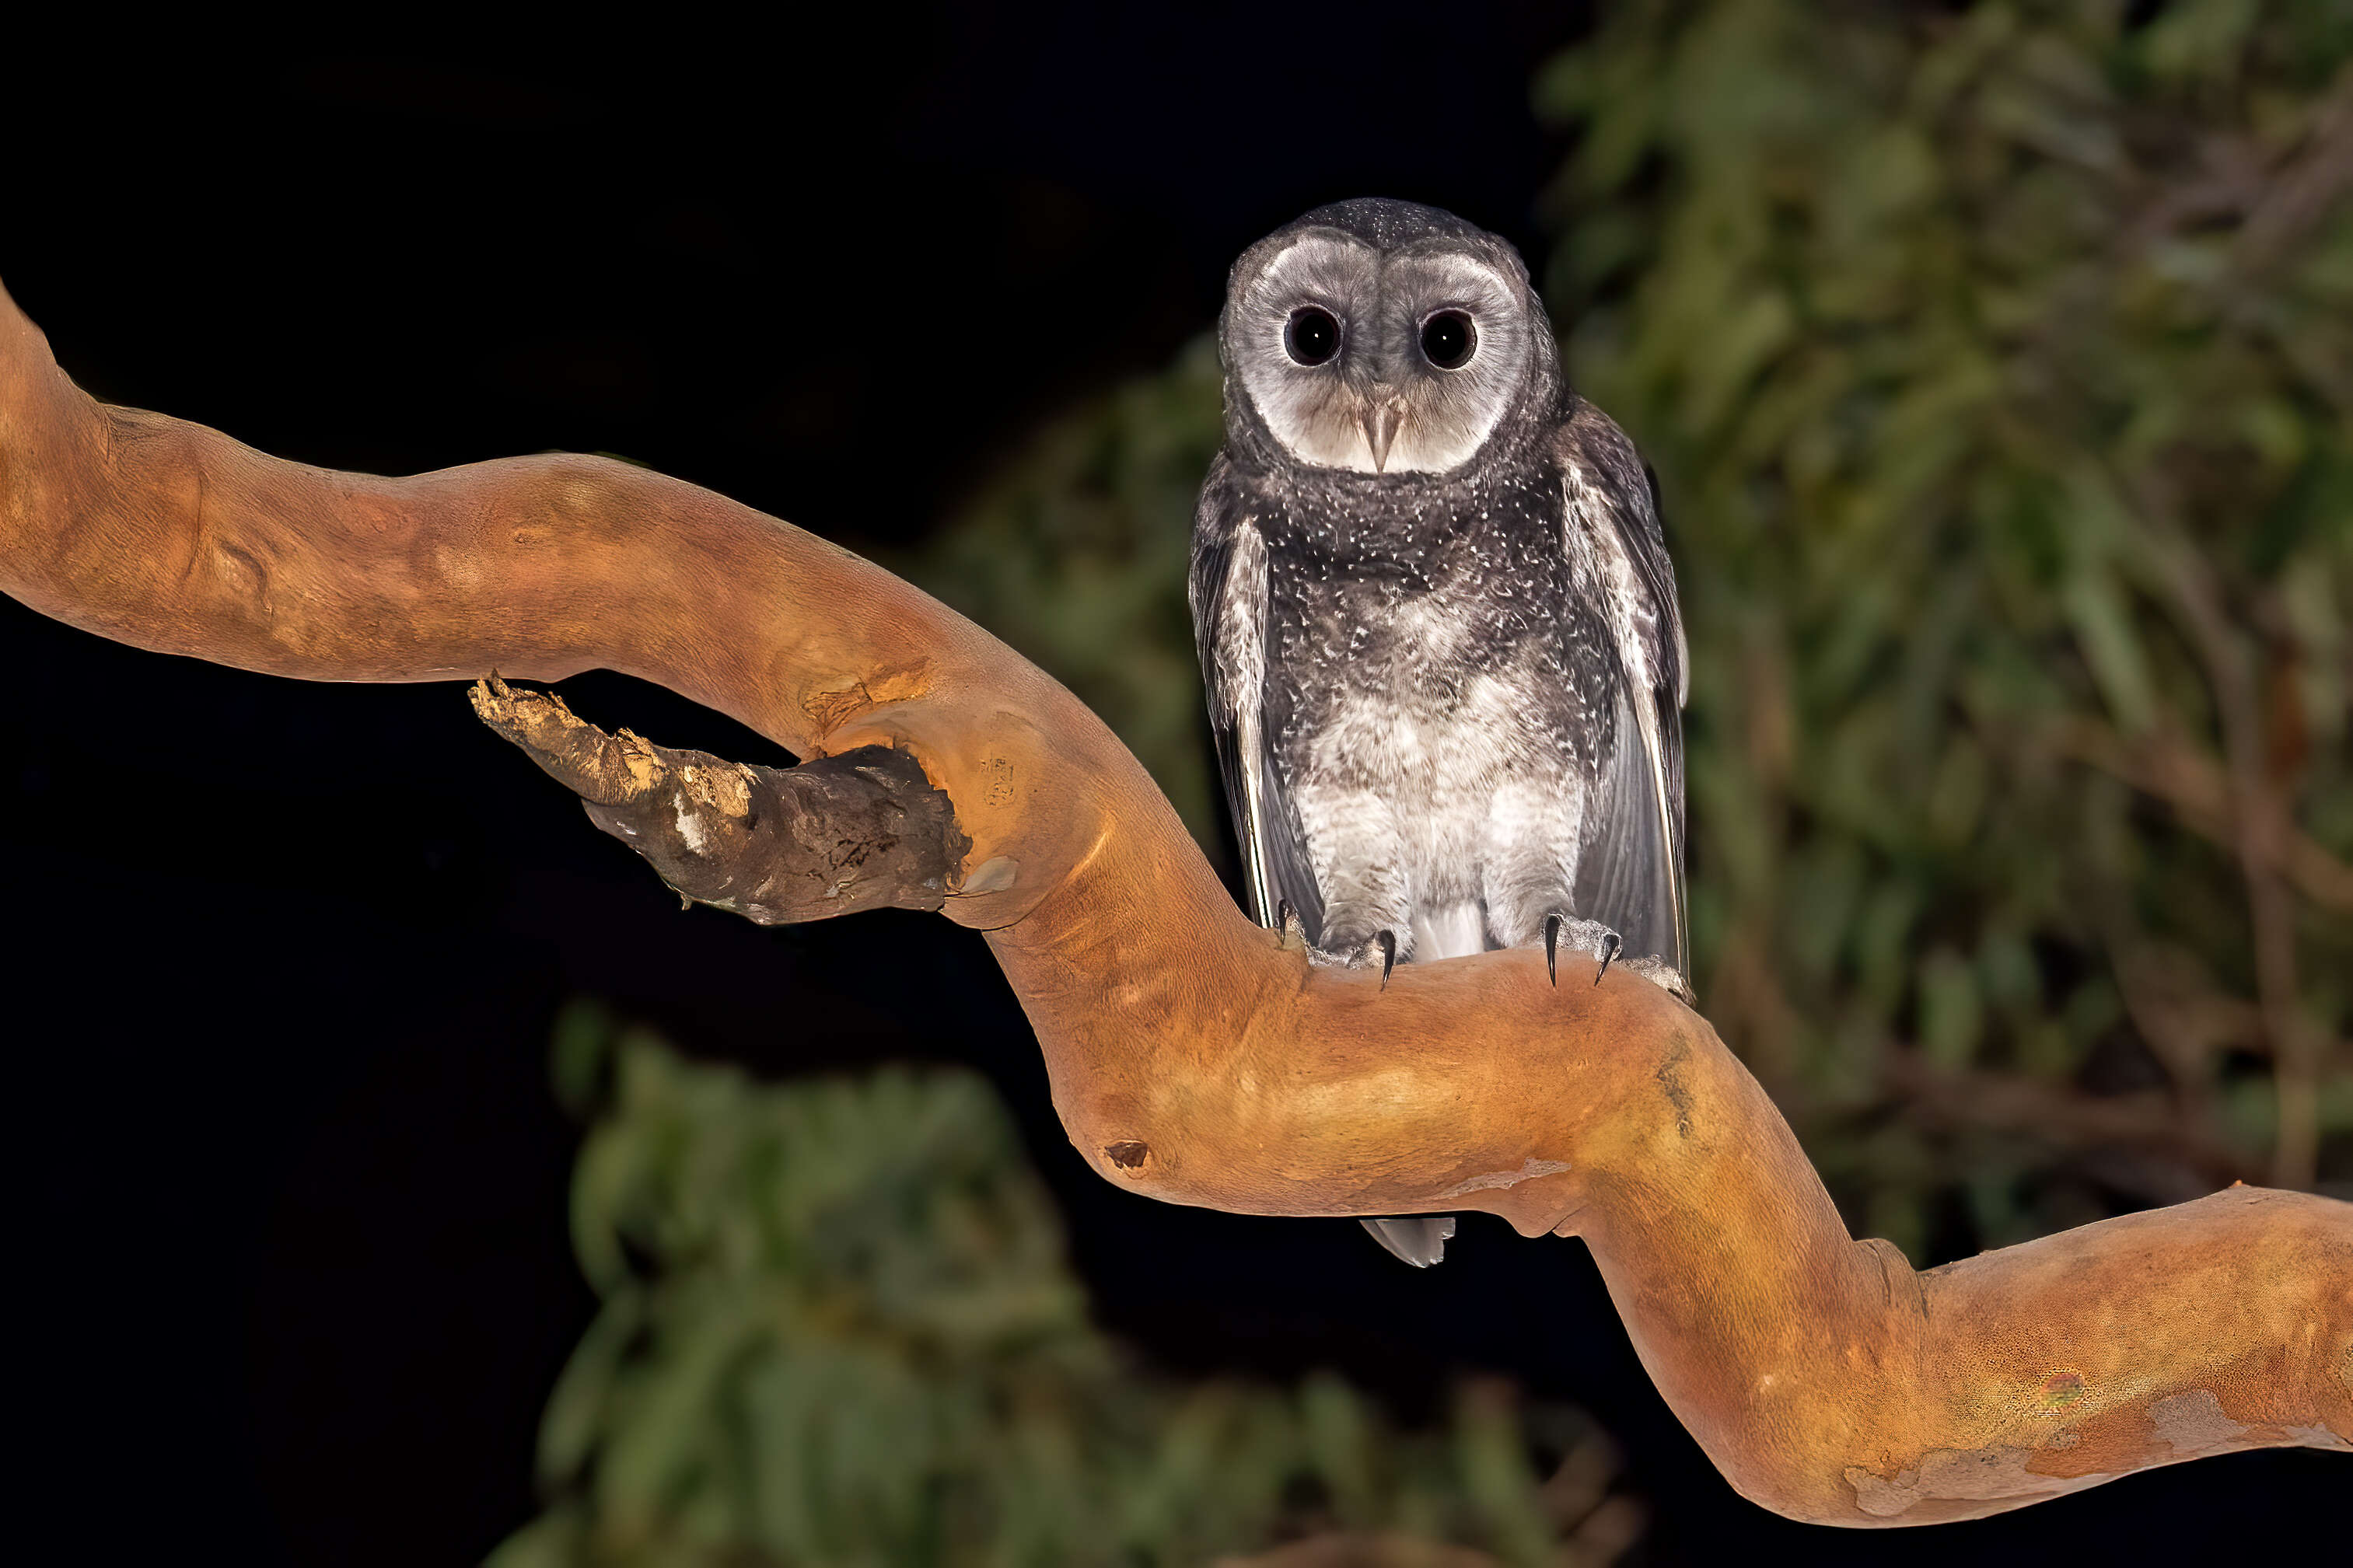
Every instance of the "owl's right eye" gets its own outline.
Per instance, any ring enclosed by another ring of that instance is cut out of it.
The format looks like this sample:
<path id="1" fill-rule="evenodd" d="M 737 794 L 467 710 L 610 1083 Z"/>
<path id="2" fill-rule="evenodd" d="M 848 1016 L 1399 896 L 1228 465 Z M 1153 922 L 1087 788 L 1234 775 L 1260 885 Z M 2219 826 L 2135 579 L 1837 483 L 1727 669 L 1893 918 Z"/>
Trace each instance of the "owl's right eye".
<path id="1" fill-rule="evenodd" d="M 1284 328 L 1284 347 L 1293 362 L 1305 366 L 1321 365 L 1333 358 L 1339 345 L 1340 327 L 1335 316 L 1320 307 L 1305 306 L 1293 311 Z"/>

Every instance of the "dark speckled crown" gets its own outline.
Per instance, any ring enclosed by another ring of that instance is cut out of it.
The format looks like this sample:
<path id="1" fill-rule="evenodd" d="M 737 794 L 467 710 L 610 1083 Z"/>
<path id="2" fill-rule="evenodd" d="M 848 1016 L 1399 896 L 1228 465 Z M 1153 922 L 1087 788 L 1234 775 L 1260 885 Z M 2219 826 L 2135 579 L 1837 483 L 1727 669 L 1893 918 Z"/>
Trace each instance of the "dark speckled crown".
<path id="1" fill-rule="evenodd" d="M 1336 202 L 1313 210 L 1285 226 L 1285 232 L 1313 227 L 1336 228 L 1382 250 L 1392 250 L 1420 240 L 1441 237 L 1472 240 L 1492 240 L 1484 231 L 1441 209 L 1393 199 L 1366 197 Z"/>

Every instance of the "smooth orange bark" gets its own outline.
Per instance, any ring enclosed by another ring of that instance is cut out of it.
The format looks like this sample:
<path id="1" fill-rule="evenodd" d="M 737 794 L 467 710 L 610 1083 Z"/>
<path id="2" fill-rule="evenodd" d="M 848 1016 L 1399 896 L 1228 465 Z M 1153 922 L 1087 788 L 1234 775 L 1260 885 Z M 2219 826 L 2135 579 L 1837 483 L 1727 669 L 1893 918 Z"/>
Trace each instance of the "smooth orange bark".
<path id="1" fill-rule="evenodd" d="M 999 642 L 872 563 L 686 482 L 593 458 L 522 458 L 394 480 L 274 460 L 200 426 L 91 402 L 57 369 L 39 333 L 0 294 L 0 587 L 46 614 L 132 645 L 311 679 L 421 680 L 503 672 L 548 680 L 598 666 L 648 678 L 742 720 L 805 758 L 878 742 L 912 751 L 974 841 L 946 913 L 984 931 L 1037 1028 L 1066 1130 L 1107 1179 L 1165 1200 L 1288 1215 L 1487 1209 L 1524 1232 L 1583 1236 L 1659 1387 L 1735 1486 L 1762 1504 L 1806 1520 L 1861 1525 L 1926 1522 L 1998 1511 L 2154 1465 L 2254 1446 L 2353 1447 L 2353 1205 L 2244 1187 L 1916 1274 L 1886 1243 L 1852 1241 L 1782 1117 L 1702 1018 L 1640 978 L 1549 985 L 1540 953 L 1509 952 L 1401 968 L 1385 990 L 1372 973 L 1316 968 L 1240 915 L 1142 767 L 1073 697 Z"/>

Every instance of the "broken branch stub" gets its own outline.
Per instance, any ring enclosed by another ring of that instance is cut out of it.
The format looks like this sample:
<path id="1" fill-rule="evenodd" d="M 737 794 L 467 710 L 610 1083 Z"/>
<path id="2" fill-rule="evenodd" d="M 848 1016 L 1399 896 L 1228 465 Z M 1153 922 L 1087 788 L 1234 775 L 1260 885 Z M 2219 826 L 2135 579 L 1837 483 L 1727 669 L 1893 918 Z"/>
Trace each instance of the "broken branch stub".
<path id="1" fill-rule="evenodd" d="M 626 730 L 611 735 L 575 715 L 555 693 L 513 689 L 494 674 L 470 689 L 474 710 L 489 727 L 523 750 L 544 772 L 581 796 L 591 821 L 639 853 L 682 899 L 741 914 L 763 925 L 798 922 L 879 908 L 939 910 L 969 842 L 956 827 L 951 805 L 909 753 L 871 745 L 788 769 L 738 763 L 704 752 L 658 746 Z"/>

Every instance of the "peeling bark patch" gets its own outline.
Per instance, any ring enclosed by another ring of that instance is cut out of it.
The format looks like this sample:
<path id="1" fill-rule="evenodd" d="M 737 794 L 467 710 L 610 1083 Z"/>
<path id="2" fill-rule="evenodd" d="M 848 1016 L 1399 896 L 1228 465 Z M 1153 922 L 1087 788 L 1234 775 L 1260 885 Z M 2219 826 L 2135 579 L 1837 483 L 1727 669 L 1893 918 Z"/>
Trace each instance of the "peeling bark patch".
<path id="1" fill-rule="evenodd" d="M 1915 1467 L 1886 1478 L 1862 1468 L 1848 1468 L 1842 1474 L 1855 1492 L 1857 1509 L 1873 1518 L 1891 1519 L 1928 1504 L 1930 1519 L 1947 1515 L 1934 1504 L 2026 1500 L 2059 1495 L 2159 1460 L 2137 1436 L 2119 1452 L 2114 1444 L 2095 1439 L 2074 1463 L 2035 1468 L 2039 1457 L 2084 1445 L 2084 1434 L 2071 1429 L 2059 1432 L 2041 1449 L 2000 1446 L 1976 1450 L 1938 1449 L 1924 1454 Z M 2147 1407 L 2148 1435 L 2169 1446 L 2171 1460 L 2188 1459 L 2248 1445 L 2259 1431 L 2227 1416 L 2212 1392 L 2200 1388 L 2158 1399 Z M 2048 1375 L 2038 1388 L 2050 1413 L 2076 1405 L 2089 1394 L 2079 1373 L 2064 1370 Z M 2138 1429 L 2138 1420 L 2120 1409 L 2113 1414 Z"/>
<path id="2" fill-rule="evenodd" d="M 1142 1142 L 1124 1141 L 1106 1145 L 1103 1152 L 1113 1164 L 1124 1170 L 1134 1170 L 1141 1167 L 1148 1155 L 1148 1147 Z"/>
<path id="3" fill-rule="evenodd" d="M 1568 1171 L 1572 1168 L 1568 1163 L 1529 1158 L 1518 1171 L 1497 1172 L 1472 1177 L 1447 1189 L 1438 1195 L 1444 1198 L 1456 1198 L 1476 1191 L 1512 1187 L 1526 1180 Z"/>
<path id="4" fill-rule="evenodd" d="M 2156 1438 L 2170 1445 L 2177 1458 L 2186 1458 L 2240 1442 L 2247 1434 L 2247 1426 L 2226 1416 L 2215 1394 L 2206 1390 L 2193 1390 L 2152 1402 L 2148 1413 Z"/>
<path id="5" fill-rule="evenodd" d="M 237 545 L 225 542 L 216 542 L 214 547 L 221 576 L 231 593 L 248 608 L 258 615 L 266 616 L 269 610 L 269 579 L 268 572 L 253 553 Z"/>
<path id="6" fill-rule="evenodd" d="M 2290 1425 L 2280 1427 L 2288 1442 L 2300 1447 L 2333 1449 L 2353 1453 L 2353 1443 L 2324 1426 L 2305 1426 Z"/>
<path id="7" fill-rule="evenodd" d="M 1008 857 L 998 856 L 991 858 L 974 869 L 955 889 L 959 895 L 969 896 L 1000 891 L 1013 887 L 1018 881 L 1018 861 Z"/>
<path id="8" fill-rule="evenodd" d="M 813 694 L 804 700 L 802 707 L 822 735 L 838 729 L 851 719 L 877 707 L 922 696 L 928 690 L 928 663 L 919 660 L 908 667 L 879 672 L 849 686 Z"/>
<path id="9" fill-rule="evenodd" d="M 2031 1472 L 2026 1468 L 2035 1450 L 2011 1447 L 1998 1447 L 1977 1450 L 1938 1449 L 1924 1454 L 1916 1467 L 1885 1479 L 1860 1467 L 1846 1468 L 1843 1477 L 1854 1489 L 1859 1510 L 1876 1519 L 1893 1519 L 1926 1501 L 1980 1501 L 2052 1494 L 2073 1489 L 2051 1477 Z"/>
<path id="10" fill-rule="evenodd" d="M 2037 1388 L 2037 1399 L 2042 1414 L 2054 1415 L 2065 1412 L 2083 1399 L 2088 1391 L 2080 1373 L 2071 1371 L 2059 1371 L 2048 1375 Z"/>
<path id="11" fill-rule="evenodd" d="M 1681 1080 L 1680 1069 L 1690 1055 L 1686 1039 L 1678 1035 L 1654 1075 L 1674 1111 L 1678 1134 L 1687 1140 L 1691 1135 L 1692 1096 Z"/>
<path id="12" fill-rule="evenodd" d="M 1015 796 L 1010 763 L 1005 758 L 991 756 L 983 763 L 984 777 L 983 797 L 985 804 L 992 807 L 1003 807 L 1010 805 Z"/>

